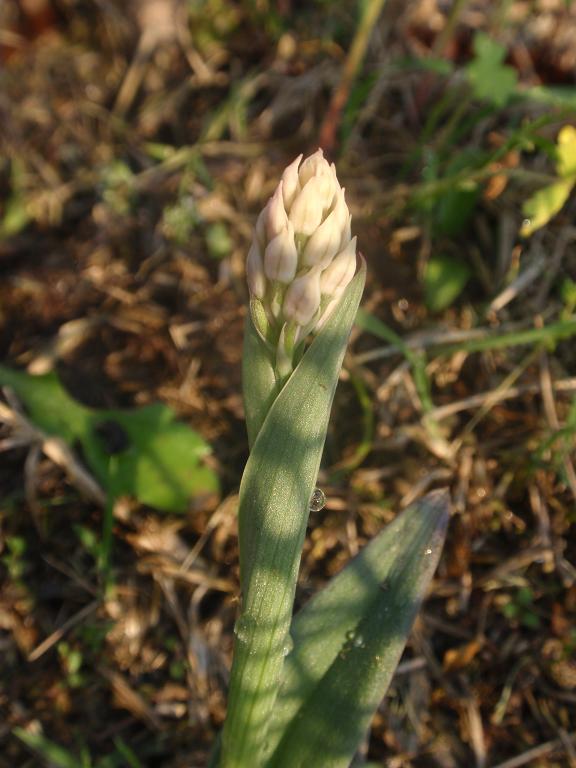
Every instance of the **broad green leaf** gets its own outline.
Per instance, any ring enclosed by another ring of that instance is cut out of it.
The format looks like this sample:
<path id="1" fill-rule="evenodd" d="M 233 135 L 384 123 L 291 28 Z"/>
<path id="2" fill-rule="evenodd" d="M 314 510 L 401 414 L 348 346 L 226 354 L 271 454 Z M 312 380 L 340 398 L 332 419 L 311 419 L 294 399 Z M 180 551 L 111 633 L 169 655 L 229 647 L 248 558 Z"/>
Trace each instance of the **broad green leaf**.
<path id="1" fill-rule="evenodd" d="M 467 263 L 459 259 L 444 255 L 438 255 L 431 258 L 427 264 L 424 275 L 424 291 L 426 304 L 432 312 L 439 312 L 450 306 L 460 294 L 471 276 L 471 270 Z"/>
<path id="2" fill-rule="evenodd" d="M 83 444 L 87 459 L 112 496 L 131 495 L 143 503 L 165 511 L 185 512 L 192 497 L 201 497 L 218 492 L 218 481 L 214 471 L 201 463 L 201 459 L 210 453 L 209 447 L 199 434 L 175 419 L 173 411 L 163 404 L 155 404 L 129 411 L 119 410 L 106 410 L 92 415 L 92 431 L 84 436 Z M 118 425 L 127 437 L 127 448 L 111 456 L 106 449 L 106 431 L 98 431 L 101 426 Z"/>
<path id="3" fill-rule="evenodd" d="M 80 435 L 85 433 L 89 427 L 89 410 L 73 399 L 62 386 L 56 374 L 52 373 L 39 376 L 35 376 L 0 365 L 0 387 L 8 386 L 13 389 L 25 406 L 30 418 L 40 429 L 48 434 L 59 436 L 70 444 Z"/>
<path id="4" fill-rule="evenodd" d="M 576 179 L 561 179 L 539 190 L 526 200 L 523 205 L 523 211 L 525 218 L 520 231 L 521 236 L 527 237 L 548 223 L 562 208 L 568 199 Z"/>
<path id="5" fill-rule="evenodd" d="M 364 286 L 365 270 L 364 264 L 344 293 L 340 302 L 304 355 L 273 403 L 254 442 L 241 483 L 239 506 L 239 528 L 242 583 L 242 612 L 236 626 L 236 643 L 231 677 L 228 716 L 223 732 L 221 766 L 246 765 L 258 766 L 265 739 L 265 731 L 276 696 L 287 646 L 297 575 L 309 512 L 308 506 L 316 481 L 325 439 L 332 401 L 348 339 Z"/>
<path id="6" fill-rule="evenodd" d="M 77 441 L 82 447 L 84 458 L 95 476 L 113 499 L 125 494 L 134 496 L 141 502 L 165 511 L 184 512 L 191 498 L 218 492 L 217 475 L 200 461 L 211 449 L 200 435 L 176 420 L 173 411 L 163 404 L 156 404 L 133 410 L 107 409 L 100 410 L 87 408 L 76 401 L 66 392 L 55 373 L 35 377 L 0 365 L 0 386 L 11 386 L 24 404 L 32 421 L 45 433 L 60 437 L 73 447 Z"/>
<path id="7" fill-rule="evenodd" d="M 324 590 L 314 597 L 294 619 L 291 630 L 294 646 L 285 663 L 282 687 L 268 734 L 268 760 L 265 768 L 301 768 L 320 765 L 324 768 L 343 768 L 349 764 L 392 678 L 413 622 L 437 565 L 442 548 L 449 514 L 449 500 L 446 491 L 435 491 L 403 512 L 374 539 L 363 550 Z"/>
<path id="8" fill-rule="evenodd" d="M 518 77 L 516 72 L 512 67 L 502 64 L 506 53 L 506 49 L 483 33 L 476 33 L 474 40 L 475 59 L 467 66 L 468 77 L 476 98 L 493 104 L 499 107 L 504 106 L 516 92 Z"/>

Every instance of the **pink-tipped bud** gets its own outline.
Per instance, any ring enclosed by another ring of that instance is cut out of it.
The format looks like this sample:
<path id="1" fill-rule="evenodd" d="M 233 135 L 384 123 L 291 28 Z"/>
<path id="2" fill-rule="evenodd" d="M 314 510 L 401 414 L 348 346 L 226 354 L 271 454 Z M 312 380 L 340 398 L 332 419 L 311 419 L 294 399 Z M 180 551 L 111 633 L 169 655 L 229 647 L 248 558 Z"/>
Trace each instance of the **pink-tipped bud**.
<path id="1" fill-rule="evenodd" d="M 292 225 L 288 220 L 286 225 L 279 234 L 270 241 L 266 248 L 264 255 L 264 271 L 267 278 L 284 283 L 290 283 L 295 277 L 298 265 L 298 254 L 294 238 L 294 230 Z"/>
<path id="2" fill-rule="evenodd" d="M 320 272 L 317 270 L 311 270 L 303 275 L 294 279 L 287 290 L 283 306 L 283 314 L 286 319 L 292 321 L 301 326 L 307 325 L 312 319 L 317 312 L 320 306 L 321 295 L 320 290 Z"/>
<path id="3" fill-rule="evenodd" d="M 351 218 L 345 198 L 345 190 L 339 185 L 334 164 L 328 164 L 320 149 L 302 161 L 301 154 L 287 166 L 274 193 L 257 219 L 253 244 L 248 255 L 247 274 L 251 294 L 262 300 L 262 306 L 271 324 L 270 339 L 277 344 L 280 330 L 286 323 L 298 326 L 290 329 L 293 340 L 318 328 L 318 322 L 327 316 L 326 308 L 336 306 L 338 298 L 355 273 L 356 265 L 356 238 L 351 239 Z"/>

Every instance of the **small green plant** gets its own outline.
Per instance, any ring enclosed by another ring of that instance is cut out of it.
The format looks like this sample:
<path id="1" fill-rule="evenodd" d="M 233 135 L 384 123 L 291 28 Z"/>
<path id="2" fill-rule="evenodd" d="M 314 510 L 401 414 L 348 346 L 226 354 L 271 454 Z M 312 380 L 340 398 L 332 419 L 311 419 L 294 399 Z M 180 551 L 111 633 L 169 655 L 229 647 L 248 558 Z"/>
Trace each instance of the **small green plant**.
<path id="1" fill-rule="evenodd" d="M 71 646 L 68 642 L 62 641 L 57 645 L 58 653 L 65 676 L 66 682 L 70 688 L 78 688 L 83 685 L 84 679 L 81 672 L 81 668 L 83 664 L 83 659 L 82 652 L 77 648 Z"/>
<path id="2" fill-rule="evenodd" d="M 243 368 L 244 397 L 250 453 L 240 487 L 239 522 L 241 609 L 235 628 L 235 646 L 226 723 L 211 764 L 223 768 L 289 768 L 299 766 L 348 766 L 389 683 L 441 551 L 448 513 L 446 493 L 434 493 L 402 514 L 382 532 L 319 594 L 293 619 L 292 613 L 298 568 L 310 510 L 323 495 L 315 487 L 334 393 L 348 339 L 364 287 L 365 265 L 357 266 L 356 239 L 351 236 L 351 218 L 334 170 L 319 151 L 302 162 L 301 156 L 287 168 L 278 187 L 258 219 L 246 266 L 252 302 L 246 327 Z"/>
<path id="3" fill-rule="evenodd" d="M 501 611 L 504 616 L 509 619 L 520 624 L 525 627 L 531 629 L 536 629 L 540 627 L 541 623 L 537 610 L 534 606 L 534 595 L 532 591 L 529 587 L 520 587 L 513 595 L 507 596 L 501 607 Z"/>

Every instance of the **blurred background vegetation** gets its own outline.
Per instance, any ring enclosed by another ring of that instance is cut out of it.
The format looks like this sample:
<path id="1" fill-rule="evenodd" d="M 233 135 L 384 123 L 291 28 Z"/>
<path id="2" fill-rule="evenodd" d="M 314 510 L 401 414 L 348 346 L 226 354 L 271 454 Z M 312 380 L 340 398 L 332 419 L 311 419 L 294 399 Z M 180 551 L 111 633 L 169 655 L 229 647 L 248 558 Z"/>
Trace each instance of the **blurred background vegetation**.
<path id="1" fill-rule="evenodd" d="M 240 355 L 246 296 L 244 265 L 253 223 L 287 162 L 320 146 L 336 162 L 368 269 L 367 289 L 338 391 L 320 480 L 327 506 L 312 512 L 297 601 L 302 604 L 401 508 L 434 487 L 450 485 L 455 509 L 441 567 L 387 698 L 357 760 L 391 768 L 576 766 L 576 471 L 576 231 L 572 193 L 576 178 L 576 3 L 560 0 L 365 0 L 361 2 L 269 0 L 5 0 L 0 7 L 0 647 L 0 766 L 79 768 L 187 768 L 204 766 L 223 717 L 237 595 L 236 494 L 247 450 L 240 393 Z"/>

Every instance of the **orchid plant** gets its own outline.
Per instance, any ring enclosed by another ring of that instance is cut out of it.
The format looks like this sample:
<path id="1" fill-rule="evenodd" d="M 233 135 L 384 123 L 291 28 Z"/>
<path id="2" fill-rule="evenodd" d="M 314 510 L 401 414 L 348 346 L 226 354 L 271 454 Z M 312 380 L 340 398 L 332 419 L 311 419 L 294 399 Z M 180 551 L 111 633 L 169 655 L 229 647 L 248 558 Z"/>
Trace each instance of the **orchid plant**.
<path id="1" fill-rule="evenodd" d="M 299 156 L 286 168 L 276 189 L 257 220 L 246 269 L 251 299 L 246 325 L 243 364 L 243 389 L 250 453 L 240 486 L 239 525 L 241 596 L 229 690 L 228 714 L 211 764 L 223 768 L 301 768 L 349 765 L 389 684 L 441 552 L 448 514 L 447 493 L 438 490 L 398 515 L 362 552 L 293 618 L 293 607 L 299 566 L 310 508 L 321 494 L 315 490 L 332 402 L 349 336 L 364 288 L 366 266 L 356 252 L 357 240 L 351 233 L 351 216 L 334 168 L 320 150 L 304 160 Z"/>

